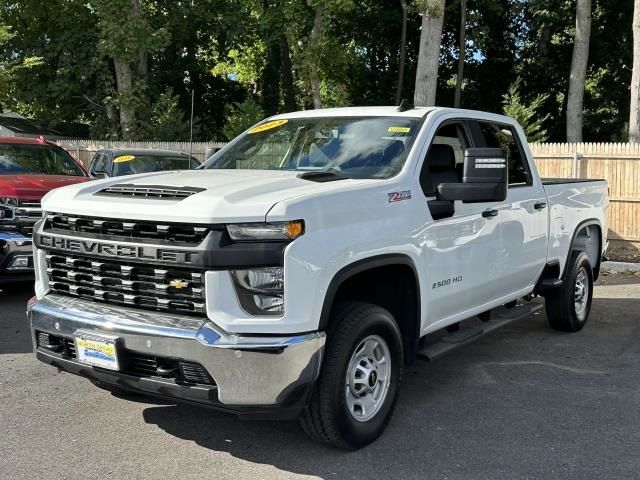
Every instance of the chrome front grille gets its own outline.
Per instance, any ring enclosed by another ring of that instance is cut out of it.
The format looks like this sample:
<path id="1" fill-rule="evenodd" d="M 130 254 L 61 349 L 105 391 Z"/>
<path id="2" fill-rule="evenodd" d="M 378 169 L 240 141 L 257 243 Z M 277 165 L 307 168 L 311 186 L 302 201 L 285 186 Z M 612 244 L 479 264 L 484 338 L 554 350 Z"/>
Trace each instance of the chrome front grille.
<path id="1" fill-rule="evenodd" d="M 79 234 L 79 236 L 94 238 L 98 235 L 113 237 L 120 240 L 145 239 L 195 245 L 200 244 L 211 230 L 210 226 L 189 224 L 160 224 L 149 221 L 134 221 L 110 218 L 103 218 L 52 213 L 48 215 L 44 227 L 44 231 Z"/>
<path id="2" fill-rule="evenodd" d="M 15 208 L 15 216 L 18 226 L 19 231 L 24 235 L 31 236 L 33 232 L 34 225 L 42 216 L 41 202 L 38 200 L 18 200 L 18 204 Z"/>
<path id="3" fill-rule="evenodd" d="M 206 314 L 206 304 L 203 272 L 182 268 L 162 267 L 129 263 L 114 259 L 95 260 L 87 257 L 65 254 L 46 254 L 47 270 L 51 290 L 57 293 L 90 299 L 107 303 L 160 311 L 202 316 Z"/>

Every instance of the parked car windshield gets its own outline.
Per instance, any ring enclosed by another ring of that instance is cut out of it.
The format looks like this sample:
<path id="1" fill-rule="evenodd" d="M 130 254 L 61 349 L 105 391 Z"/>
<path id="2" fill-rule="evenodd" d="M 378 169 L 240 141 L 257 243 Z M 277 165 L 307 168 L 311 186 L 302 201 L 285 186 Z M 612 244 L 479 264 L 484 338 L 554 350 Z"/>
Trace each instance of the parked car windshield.
<path id="1" fill-rule="evenodd" d="M 47 175 L 86 176 L 86 175 L 69 154 L 62 149 L 50 146 L 15 144 L 0 144 L 0 175 L 14 175 L 18 174 Z"/>
<path id="2" fill-rule="evenodd" d="M 397 174 L 402 167 L 421 124 L 419 119 L 393 117 L 361 118 L 329 117 L 322 118 L 282 119 L 265 122 L 249 130 L 239 139 L 206 162 L 202 167 L 209 169 L 246 169 L 312 171 L 327 171 L 353 178 L 388 178 Z"/>
<path id="3" fill-rule="evenodd" d="M 172 156 L 154 155 L 121 154 L 113 159 L 113 176 L 118 176 L 141 173 L 147 173 L 159 171 L 182 170 L 195 169 L 201 165 L 194 157 L 176 155 Z M 189 159 L 191 164 L 189 166 Z"/>

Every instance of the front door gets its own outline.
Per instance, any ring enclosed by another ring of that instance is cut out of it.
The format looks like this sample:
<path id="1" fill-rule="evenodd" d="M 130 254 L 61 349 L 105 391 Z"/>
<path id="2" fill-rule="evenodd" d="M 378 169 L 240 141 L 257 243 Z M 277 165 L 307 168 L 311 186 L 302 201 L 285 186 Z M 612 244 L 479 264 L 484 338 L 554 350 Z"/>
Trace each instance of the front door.
<path id="1" fill-rule="evenodd" d="M 433 218 L 421 233 L 424 260 L 423 264 L 428 280 L 426 295 L 429 307 L 422 334 L 435 330 L 449 323 L 469 317 L 478 312 L 479 307 L 499 297 L 502 292 L 495 285 L 500 258 L 500 218 L 493 215 L 503 203 L 470 203 L 454 202 L 454 212 L 443 213 L 434 202 L 436 188 L 439 183 L 461 182 L 464 150 L 470 146 L 468 129 L 464 121 L 446 121 L 438 129 L 430 145 L 420 173 L 420 183 L 426 198 L 425 213 Z"/>

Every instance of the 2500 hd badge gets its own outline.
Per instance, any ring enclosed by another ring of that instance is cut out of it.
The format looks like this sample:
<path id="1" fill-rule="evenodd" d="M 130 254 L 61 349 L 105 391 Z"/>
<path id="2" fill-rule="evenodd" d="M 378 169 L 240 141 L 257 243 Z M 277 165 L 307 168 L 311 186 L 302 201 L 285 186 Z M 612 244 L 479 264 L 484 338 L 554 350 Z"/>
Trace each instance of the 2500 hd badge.
<path id="1" fill-rule="evenodd" d="M 448 286 L 453 284 L 460 283 L 463 281 L 463 277 L 464 276 L 460 275 L 459 276 L 435 282 L 432 285 L 432 289 Z"/>

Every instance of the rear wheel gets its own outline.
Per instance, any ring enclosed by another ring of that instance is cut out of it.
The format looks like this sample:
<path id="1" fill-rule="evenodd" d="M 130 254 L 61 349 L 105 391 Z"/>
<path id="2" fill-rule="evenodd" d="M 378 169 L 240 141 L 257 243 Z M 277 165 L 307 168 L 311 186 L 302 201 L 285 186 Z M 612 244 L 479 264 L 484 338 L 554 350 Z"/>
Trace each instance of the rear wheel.
<path id="1" fill-rule="evenodd" d="M 300 420 L 303 428 L 312 438 L 335 447 L 352 450 L 359 448 L 373 441 L 381 435 L 389 422 L 394 409 L 402 370 L 403 354 L 400 331 L 392 315 L 386 310 L 378 306 L 359 302 L 346 302 L 336 308 L 328 334 L 324 363 L 311 400 Z"/>
<path id="2" fill-rule="evenodd" d="M 545 294 L 545 304 L 547 316 L 551 327 L 557 330 L 571 332 L 576 332 L 581 330 L 587 322 L 591 306 L 593 294 L 593 271 L 586 253 L 582 252 L 573 252 L 570 259 L 563 285 Z"/>

